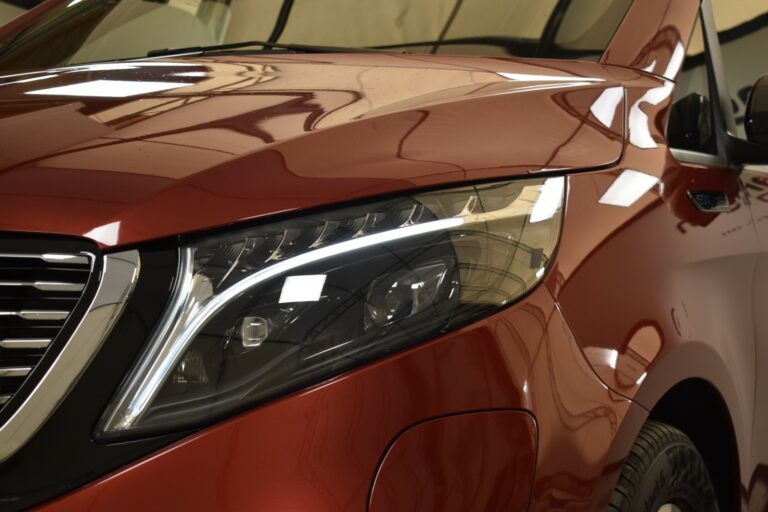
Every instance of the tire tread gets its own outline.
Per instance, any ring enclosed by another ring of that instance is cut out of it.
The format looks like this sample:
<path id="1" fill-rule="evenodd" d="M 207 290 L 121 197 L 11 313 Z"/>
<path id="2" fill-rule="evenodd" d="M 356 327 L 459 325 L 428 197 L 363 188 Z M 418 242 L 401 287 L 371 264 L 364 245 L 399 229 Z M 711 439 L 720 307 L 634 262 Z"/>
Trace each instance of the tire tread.
<path id="1" fill-rule="evenodd" d="M 632 448 L 626 459 L 609 504 L 609 512 L 655 512 L 662 503 L 655 503 L 659 498 L 648 494 L 648 489 L 669 486 L 680 485 L 685 487 L 689 495 L 700 501 L 691 505 L 696 512 L 718 512 L 714 490 L 704 462 L 691 441 L 683 432 L 669 425 L 657 421 L 649 420 L 638 435 Z M 664 481 L 663 473 L 659 473 L 658 462 L 663 455 L 675 464 L 676 472 Z"/>

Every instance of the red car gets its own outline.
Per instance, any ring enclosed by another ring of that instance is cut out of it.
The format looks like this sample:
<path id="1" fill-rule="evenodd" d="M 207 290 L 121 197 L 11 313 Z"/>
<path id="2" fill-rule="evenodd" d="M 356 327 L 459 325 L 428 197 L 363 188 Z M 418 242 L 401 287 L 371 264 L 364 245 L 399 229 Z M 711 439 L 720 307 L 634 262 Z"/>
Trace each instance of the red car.
<path id="1" fill-rule="evenodd" d="M 768 4 L 759 0 L 48 0 L 0 28 L 0 512 L 37 507 L 46 511 L 208 510 L 426 512 L 587 510 L 707 512 L 768 511 L 768 76 Z"/>

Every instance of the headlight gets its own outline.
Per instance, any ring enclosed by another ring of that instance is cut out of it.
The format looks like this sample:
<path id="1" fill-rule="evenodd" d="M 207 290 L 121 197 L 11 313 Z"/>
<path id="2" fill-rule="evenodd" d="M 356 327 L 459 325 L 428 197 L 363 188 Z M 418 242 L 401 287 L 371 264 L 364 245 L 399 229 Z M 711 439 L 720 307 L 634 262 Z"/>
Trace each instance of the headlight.
<path id="1" fill-rule="evenodd" d="M 554 252 L 560 230 L 564 177 L 485 184 L 426 193 L 332 211 L 210 238 L 181 247 L 178 279 L 171 303 L 145 351 L 101 420 L 98 430 L 101 437 L 111 438 L 199 425 L 339 374 L 343 371 L 432 338 L 494 312 L 522 296 L 539 282 Z"/>

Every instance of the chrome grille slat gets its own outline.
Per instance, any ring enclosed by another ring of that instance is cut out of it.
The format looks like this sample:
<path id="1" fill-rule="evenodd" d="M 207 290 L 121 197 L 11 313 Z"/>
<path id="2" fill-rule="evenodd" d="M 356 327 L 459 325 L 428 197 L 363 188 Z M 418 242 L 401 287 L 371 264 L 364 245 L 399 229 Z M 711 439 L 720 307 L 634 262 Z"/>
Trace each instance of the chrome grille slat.
<path id="1" fill-rule="evenodd" d="M 8 367 L 6 368 L 0 368 L 0 378 L 7 377 L 26 377 L 32 371 L 33 367 Z"/>
<path id="2" fill-rule="evenodd" d="M 41 260 L 46 263 L 68 265 L 90 265 L 90 259 L 87 255 L 77 254 L 49 253 L 35 254 L 21 253 L 17 254 L 9 253 L 0 253 L 0 259 L 34 259 Z"/>
<path id="3" fill-rule="evenodd" d="M 57 320 L 64 320 L 69 316 L 70 312 L 66 311 L 44 311 L 38 310 L 36 311 L 0 311 L 0 317 L 5 316 L 14 316 L 26 320 L 52 321 Z"/>
<path id="4" fill-rule="evenodd" d="M 4 408 L 40 362 L 79 302 L 92 272 L 92 256 L 85 253 L 71 253 L 53 250 L 28 250 L 33 247 L 40 248 L 49 244 L 39 243 L 35 244 L 19 245 L 6 244 L 0 252 L 0 411 Z M 19 246 L 19 253 L 12 252 Z"/>
<path id="5" fill-rule="evenodd" d="M 48 348 L 52 340 L 50 339 L 4 339 L 0 341 L 0 348 L 3 348 L 13 350 L 42 349 Z"/>
<path id="6" fill-rule="evenodd" d="M 50 282 L 46 281 L 24 282 L 20 281 L 16 282 L 8 282 L 0 281 L 0 287 L 31 287 L 41 291 L 62 292 L 80 292 L 85 288 L 85 283 Z"/>

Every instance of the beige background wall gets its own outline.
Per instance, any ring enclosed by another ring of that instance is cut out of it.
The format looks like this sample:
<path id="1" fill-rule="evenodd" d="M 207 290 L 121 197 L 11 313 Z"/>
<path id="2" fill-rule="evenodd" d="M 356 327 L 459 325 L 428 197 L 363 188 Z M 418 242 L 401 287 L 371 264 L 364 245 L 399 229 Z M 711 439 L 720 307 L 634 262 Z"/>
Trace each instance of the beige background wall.
<path id="1" fill-rule="evenodd" d="M 11 5 L 5 3 L 0 0 L 0 25 L 4 24 L 26 11 L 24 9 Z"/>

